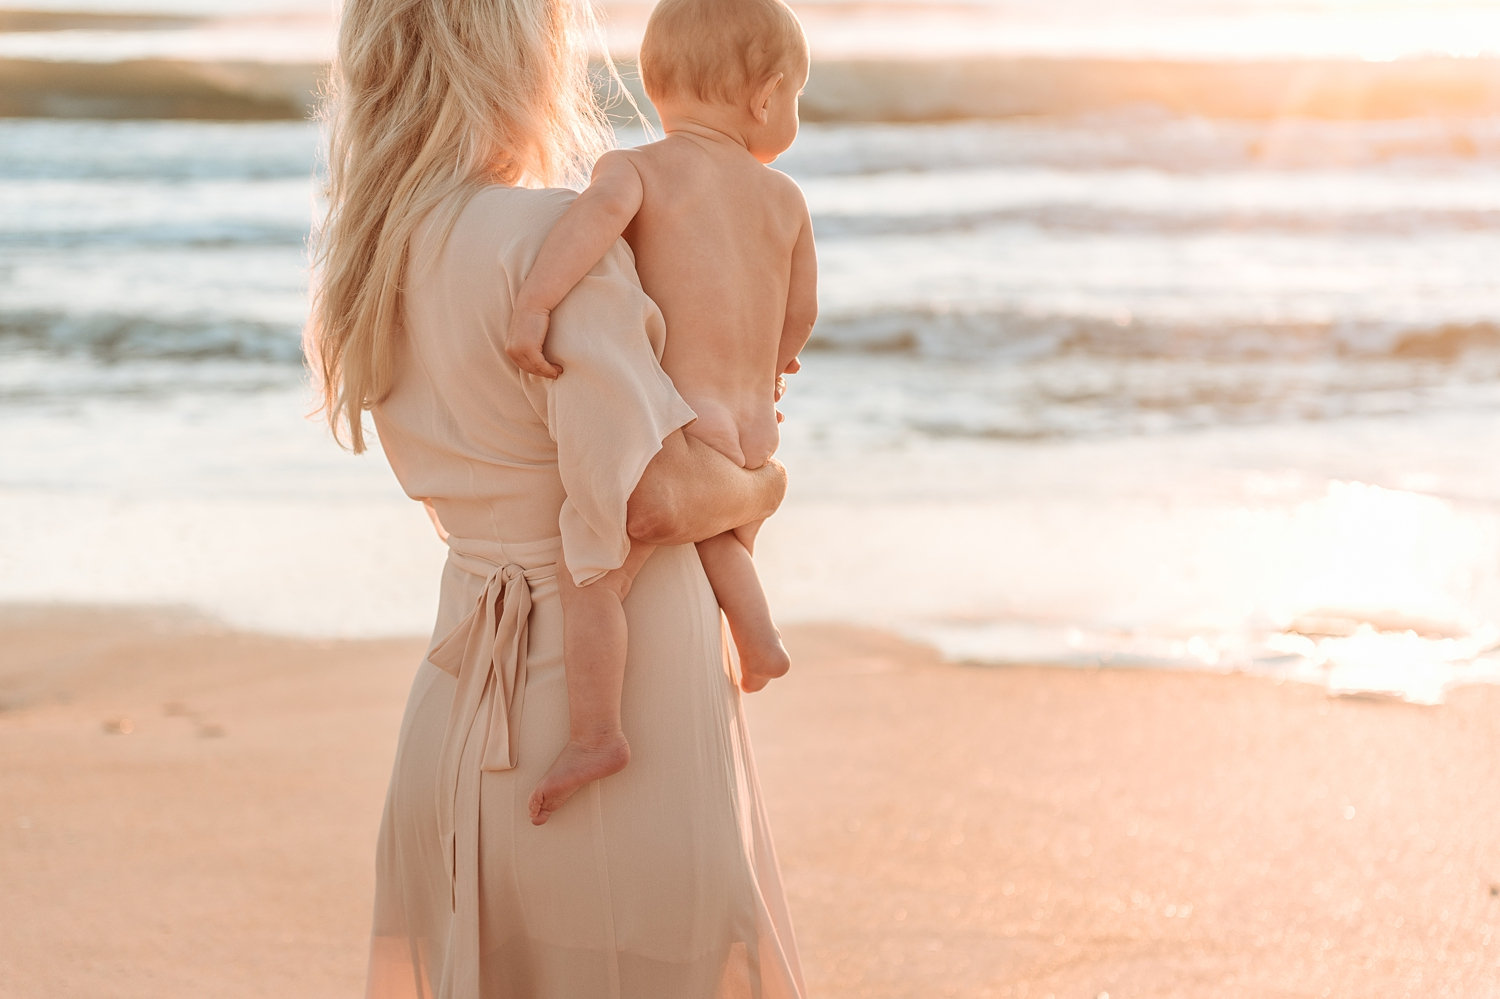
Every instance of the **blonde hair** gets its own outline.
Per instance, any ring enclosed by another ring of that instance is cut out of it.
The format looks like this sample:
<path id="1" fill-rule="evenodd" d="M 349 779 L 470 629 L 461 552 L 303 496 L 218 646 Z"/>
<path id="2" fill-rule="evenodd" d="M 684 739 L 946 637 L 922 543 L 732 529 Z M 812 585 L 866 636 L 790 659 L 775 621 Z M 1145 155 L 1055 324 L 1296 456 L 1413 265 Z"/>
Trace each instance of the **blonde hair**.
<path id="1" fill-rule="evenodd" d="M 794 60 L 808 58 L 808 46 L 800 24 L 790 7 L 781 0 L 661 0 L 649 17 L 640 52 L 639 67 L 644 88 L 651 99 L 691 96 L 706 102 L 735 101 L 762 80 L 778 70 L 786 70 Z"/>
<path id="2" fill-rule="evenodd" d="M 544 185 L 582 181 L 594 159 L 613 144 L 612 131 L 595 94 L 588 53 L 599 35 L 590 0 L 345 0 L 337 49 L 320 110 L 327 134 L 326 215 L 313 237 L 314 300 L 303 345 L 321 394 L 321 408 L 341 443 L 340 427 L 346 428 L 351 451 L 365 450 L 362 414 L 390 391 L 403 310 L 402 289 L 412 234 L 425 217 L 442 205 L 450 226 L 468 197 L 487 184 Z M 605 55 L 606 73 L 618 85 L 618 78 Z"/>

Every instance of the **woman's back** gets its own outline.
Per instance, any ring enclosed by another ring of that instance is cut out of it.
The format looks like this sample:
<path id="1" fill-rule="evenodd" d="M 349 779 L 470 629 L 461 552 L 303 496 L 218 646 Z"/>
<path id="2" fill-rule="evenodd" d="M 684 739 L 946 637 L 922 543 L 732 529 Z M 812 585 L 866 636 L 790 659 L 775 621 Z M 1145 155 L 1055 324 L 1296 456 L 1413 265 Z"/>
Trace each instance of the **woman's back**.
<path id="1" fill-rule="evenodd" d="M 528 267 L 536 249 L 535 233 L 545 233 L 571 200 L 570 192 L 487 187 L 468 200 L 444 239 L 442 213 L 436 213 L 419 228 L 410 250 L 405 291 L 405 332 L 398 347 L 397 378 L 390 394 L 373 411 L 383 448 L 403 488 L 414 498 L 431 501 L 445 528 L 458 536 L 523 542 L 555 537 L 564 488 L 557 468 L 557 449 L 547 430 L 545 389 L 532 380 L 529 385 L 498 349 L 493 322 L 508 316 L 511 278 Z"/>

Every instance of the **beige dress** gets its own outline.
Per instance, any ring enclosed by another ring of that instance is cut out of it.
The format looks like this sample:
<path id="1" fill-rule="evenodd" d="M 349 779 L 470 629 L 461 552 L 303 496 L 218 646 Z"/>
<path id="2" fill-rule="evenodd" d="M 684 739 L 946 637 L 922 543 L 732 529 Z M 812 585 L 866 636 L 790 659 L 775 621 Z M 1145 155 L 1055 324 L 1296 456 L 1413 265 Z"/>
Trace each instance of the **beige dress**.
<path id="1" fill-rule="evenodd" d="M 512 294 L 571 193 L 494 187 L 474 196 L 446 235 L 431 222 L 414 239 L 406 289 L 407 324 L 394 391 L 373 413 L 382 446 L 406 493 L 431 505 L 450 537 L 433 640 L 409 696 L 379 838 L 369 997 L 413 999 L 675 999 L 802 996 L 803 988 L 780 879 L 758 792 L 738 694 L 729 677 L 719 611 L 692 545 L 657 549 L 640 574 L 626 603 L 630 639 L 622 713 L 633 757 L 625 771 L 583 789 L 542 828 L 529 824 L 526 799 L 566 739 L 567 717 L 557 565 L 560 552 L 581 584 L 622 563 L 629 545 L 624 526 L 626 500 L 663 438 L 694 418 L 658 365 L 665 333 L 659 313 L 639 287 L 627 246 L 618 245 L 555 312 L 548 345 L 567 372 L 554 383 L 518 373 L 500 348 Z"/>

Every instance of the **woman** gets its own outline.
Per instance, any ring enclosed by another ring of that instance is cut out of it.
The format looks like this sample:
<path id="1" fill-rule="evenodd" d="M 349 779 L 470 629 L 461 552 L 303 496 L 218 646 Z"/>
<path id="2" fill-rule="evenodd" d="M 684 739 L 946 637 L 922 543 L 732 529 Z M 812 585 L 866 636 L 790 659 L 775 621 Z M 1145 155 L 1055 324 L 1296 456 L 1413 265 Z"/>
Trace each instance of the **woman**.
<path id="1" fill-rule="evenodd" d="M 786 487 L 778 465 L 750 473 L 679 432 L 693 417 L 657 364 L 665 333 L 621 243 L 555 312 L 549 344 L 568 373 L 554 382 L 519 374 L 502 350 L 512 290 L 572 195 L 535 186 L 575 178 L 611 138 L 587 77 L 588 11 L 565 0 L 348 0 L 333 74 L 328 217 L 318 237 L 317 286 L 308 346 L 331 421 L 363 450 L 362 411 L 370 408 L 386 454 L 406 493 L 424 502 L 450 548 L 434 635 L 408 701 L 379 840 L 369 996 L 556 999 L 801 996 L 800 972 L 714 601 L 691 543 L 770 514 Z M 630 640 L 623 709 L 633 757 L 625 772 L 590 785 L 542 828 L 530 824 L 526 797 L 568 733 L 557 572 L 595 582 L 623 563 L 633 537 L 661 545 L 637 576 L 627 604 Z"/>

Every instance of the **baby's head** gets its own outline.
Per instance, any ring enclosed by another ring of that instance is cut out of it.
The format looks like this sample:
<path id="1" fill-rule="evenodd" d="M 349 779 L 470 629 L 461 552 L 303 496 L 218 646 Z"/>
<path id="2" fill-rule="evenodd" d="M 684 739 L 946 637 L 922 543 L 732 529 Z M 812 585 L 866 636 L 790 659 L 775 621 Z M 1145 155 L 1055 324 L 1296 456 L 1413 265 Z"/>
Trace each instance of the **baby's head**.
<path id="1" fill-rule="evenodd" d="M 688 103 L 747 110 L 763 127 L 757 137 L 771 158 L 788 147 L 796 133 L 796 99 L 808 73 L 809 55 L 807 42 L 797 18 L 783 0 L 661 0 L 649 18 L 640 52 L 640 71 L 647 95 L 659 110 Z"/>

